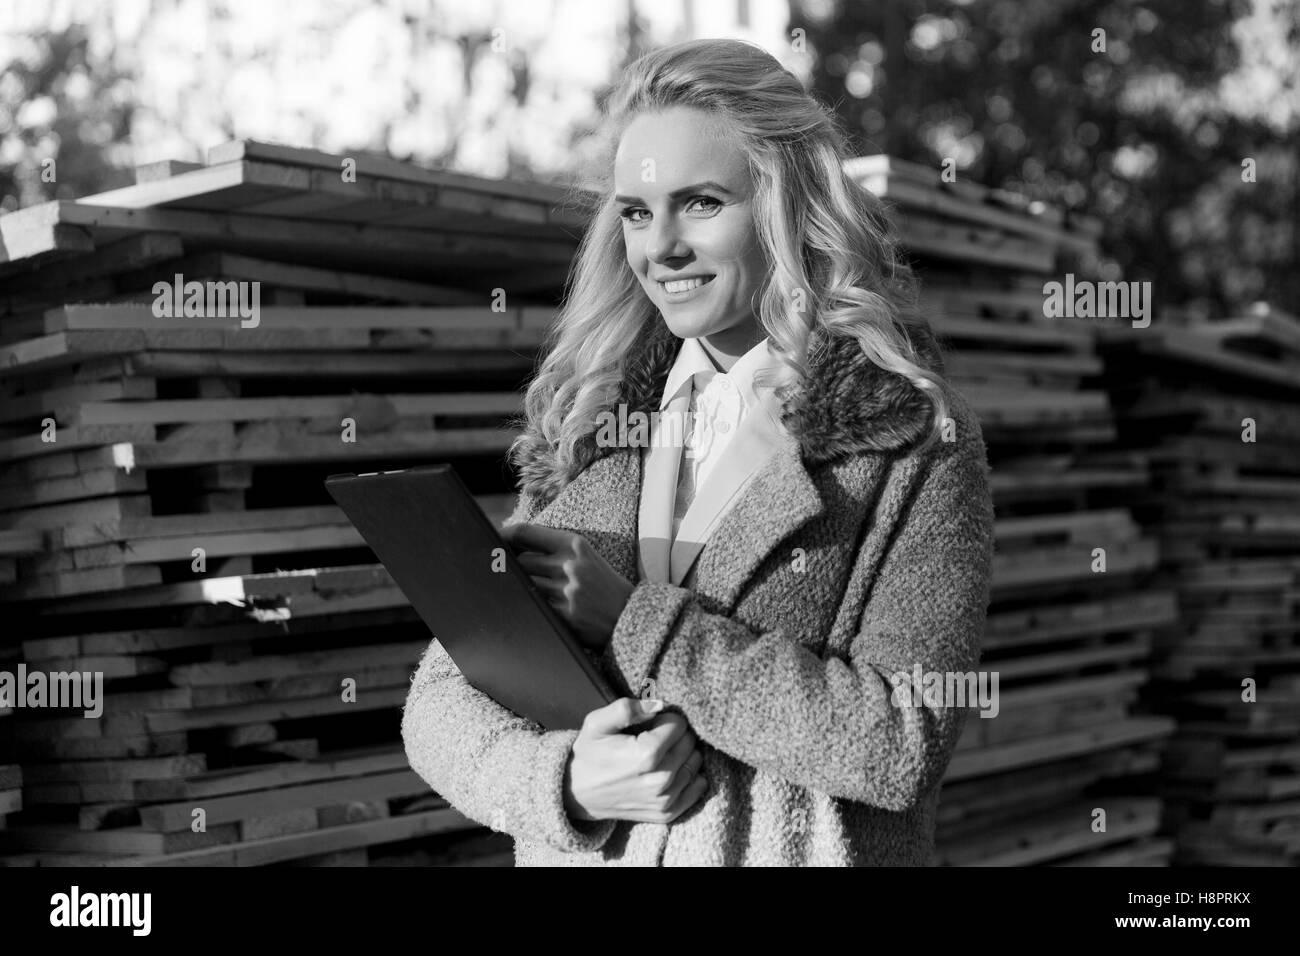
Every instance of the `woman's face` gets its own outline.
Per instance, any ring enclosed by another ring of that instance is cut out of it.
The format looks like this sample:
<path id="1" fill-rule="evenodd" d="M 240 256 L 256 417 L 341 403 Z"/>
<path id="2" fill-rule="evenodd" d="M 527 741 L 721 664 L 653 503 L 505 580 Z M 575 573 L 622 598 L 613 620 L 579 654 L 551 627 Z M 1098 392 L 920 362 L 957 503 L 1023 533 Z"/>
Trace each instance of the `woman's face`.
<path id="1" fill-rule="evenodd" d="M 672 333 L 680 338 L 708 338 L 711 346 L 730 355 L 741 355 L 765 336 L 752 306 L 769 270 L 754 227 L 753 186 L 742 152 L 721 137 L 719 124 L 704 112 L 686 107 L 638 116 L 624 132 L 615 159 L 615 195 L 622 219 L 627 261 L 650 300 L 659 309 Z"/>

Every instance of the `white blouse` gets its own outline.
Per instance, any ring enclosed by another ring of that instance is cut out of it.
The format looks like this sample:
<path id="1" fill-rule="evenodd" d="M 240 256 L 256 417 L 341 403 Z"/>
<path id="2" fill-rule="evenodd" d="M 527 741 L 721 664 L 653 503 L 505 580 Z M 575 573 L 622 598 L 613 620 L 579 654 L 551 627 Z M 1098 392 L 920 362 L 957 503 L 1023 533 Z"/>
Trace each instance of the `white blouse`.
<path id="1" fill-rule="evenodd" d="M 666 381 L 658 418 L 652 427 L 650 449 L 643 449 L 643 476 L 639 531 L 641 580 L 680 582 L 718 524 L 739 498 L 739 494 L 786 433 L 779 419 L 779 406 L 773 393 L 785 370 L 769 350 L 767 338 L 741 357 L 728 372 L 720 372 L 697 338 L 685 339 Z M 755 380 L 766 369 L 762 382 Z"/>

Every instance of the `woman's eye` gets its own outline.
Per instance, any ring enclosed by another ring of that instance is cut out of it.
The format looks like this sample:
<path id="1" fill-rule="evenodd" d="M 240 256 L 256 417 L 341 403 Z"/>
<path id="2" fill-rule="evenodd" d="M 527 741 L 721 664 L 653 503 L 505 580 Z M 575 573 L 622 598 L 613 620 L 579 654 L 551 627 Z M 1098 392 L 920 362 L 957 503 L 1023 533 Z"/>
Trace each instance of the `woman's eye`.
<path id="1" fill-rule="evenodd" d="M 638 214 L 647 212 L 647 210 L 637 207 L 630 207 L 620 211 L 620 217 L 625 221 L 635 223 L 643 221 L 634 217 Z"/>
<path id="2" fill-rule="evenodd" d="M 710 204 L 705 211 L 712 212 L 720 208 L 722 204 L 720 201 L 708 196 L 699 196 L 693 198 L 688 205 L 688 210 L 692 208 L 697 203 L 701 202 Z"/>

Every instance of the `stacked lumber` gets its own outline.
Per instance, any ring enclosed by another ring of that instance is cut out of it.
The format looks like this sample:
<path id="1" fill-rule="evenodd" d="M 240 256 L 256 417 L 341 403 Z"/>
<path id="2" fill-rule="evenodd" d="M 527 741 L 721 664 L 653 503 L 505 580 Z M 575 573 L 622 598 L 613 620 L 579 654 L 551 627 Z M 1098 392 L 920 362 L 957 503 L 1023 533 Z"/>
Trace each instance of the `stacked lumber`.
<path id="1" fill-rule="evenodd" d="M 1091 279 L 1096 271 L 1099 222 L 975 184 L 945 181 L 941 171 L 876 155 L 854 160 L 848 168 L 859 182 L 888 201 L 921 282 L 924 311 L 950 352 L 948 376 L 976 408 L 989 452 L 996 519 L 995 576 L 980 671 L 998 674 L 998 710 L 987 718 L 973 707 L 944 781 L 937 825 L 938 862 L 948 865 L 1167 865 L 1173 843 L 1161 834 L 1161 803 L 1150 780 L 1173 725 L 1168 718 L 1144 713 L 1139 694 L 1148 679 L 1155 632 L 1178 618 L 1174 592 L 1145 586 L 1160 561 L 1158 542 L 1136 522 L 1129 502 L 1149 479 L 1144 462 L 1111 456 L 1118 433 L 1097 344 L 1096 321 L 1046 317 L 1044 285 L 1068 274 Z"/>
<path id="2" fill-rule="evenodd" d="M 429 633 L 322 486 L 328 474 L 453 461 L 489 517 L 498 524 L 513 507 L 512 482 L 502 463 L 525 380 L 550 322 L 583 222 L 563 190 L 425 170 L 385 159 L 239 142 L 212 149 L 205 165 L 166 163 L 139 169 L 136 185 L 73 202 L 55 202 L 0 216 L 0 599 L 12 624 L 0 642 L 0 657 L 37 672 L 98 672 L 105 679 L 103 716 L 19 708 L 0 721 L 0 817 L 8 814 L 0 854 L 5 864 L 177 864 L 364 863 L 398 849 L 439 861 L 466 856 L 500 862 L 509 841 L 485 838 L 408 770 L 399 743 L 399 709 Z M 193 282 L 202 290 L 257 290 L 257 309 L 186 307 Z M 159 295 L 159 281 L 180 291 Z"/>
<path id="3" fill-rule="evenodd" d="M 1116 370 L 1114 393 L 1123 428 L 1124 455 L 1144 454 L 1153 472 L 1153 486 L 1142 502 L 1143 520 L 1159 535 L 1164 556 L 1162 575 L 1179 594 L 1182 615 L 1177 625 L 1157 632 L 1153 698 L 1180 722 L 1163 767 L 1170 812 L 1178 824 L 1177 860 L 1188 865 L 1297 865 L 1300 861 L 1300 652 L 1300 348 L 1300 321 L 1280 311 L 1262 308 L 1251 314 L 1219 321 L 1175 322 L 1105 336 L 1108 361 Z"/>

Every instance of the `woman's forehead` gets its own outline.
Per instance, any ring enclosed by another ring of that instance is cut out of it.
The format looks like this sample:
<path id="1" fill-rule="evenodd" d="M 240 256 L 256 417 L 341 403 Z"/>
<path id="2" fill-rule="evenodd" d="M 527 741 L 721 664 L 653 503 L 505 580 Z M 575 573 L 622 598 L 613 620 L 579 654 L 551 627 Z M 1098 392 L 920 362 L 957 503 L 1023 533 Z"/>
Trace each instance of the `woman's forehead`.
<path id="1" fill-rule="evenodd" d="M 629 124 L 620 141 L 614 164 L 616 192 L 636 195 L 670 193 L 680 187 L 712 181 L 736 192 L 746 190 L 748 183 L 748 168 L 742 151 L 734 141 L 722 135 L 722 128 L 717 120 L 700 111 L 679 109 L 661 113 L 642 114 Z"/>

